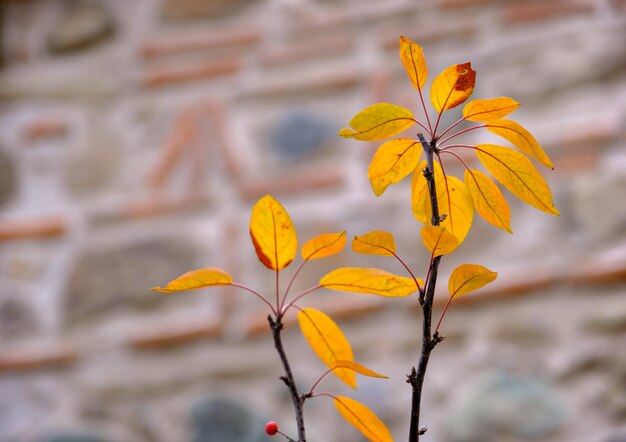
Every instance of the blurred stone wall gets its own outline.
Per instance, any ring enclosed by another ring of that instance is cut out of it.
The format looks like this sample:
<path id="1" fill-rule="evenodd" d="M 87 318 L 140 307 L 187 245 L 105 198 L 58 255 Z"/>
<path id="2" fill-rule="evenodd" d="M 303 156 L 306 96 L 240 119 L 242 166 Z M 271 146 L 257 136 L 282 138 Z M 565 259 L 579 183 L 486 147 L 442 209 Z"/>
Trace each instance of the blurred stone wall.
<path id="1" fill-rule="evenodd" d="M 478 262 L 500 273 L 494 286 L 456 302 L 442 326 L 447 338 L 434 352 L 425 387 L 423 422 L 430 427 L 425 440 L 448 442 L 566 441 L 578 442 L 626 442 L 626 150 L 626 3 L 622 0 L 134 0 L 4 0 L 0 10 L 0 441 L 261 442 L 264 421 L 271 418 L 293 435 L 292 411 L 260 303 L 253 298 L 226 288 L 167 297 L 148 291 L 189 269 L 214 265 L 229 270 L 238 281 L 270 292 L 273 276 L 257 261 L 247 233 L 250 209 L 257 198 L 272 192 L 291 213 L 302 243 L 318 233 L 347 230 L 349 237 L 379 228 L 395 233 L 399 251 L 420 275 L 428 262 L 420 244 L 419 229 L 410 212 L 408 183 L 396 185 L 376 200 L 365 174 L 376 145 L 340 139 L 336 134 L 358 110 L 374 102 L 389 101 L 417 110 L 418 99 L 397 58 L 398 37 L 403 34 L 423 45 L 432 79 L 445 66 L 470 60 L 477 71 L 476 98 L 508 95 L 523 103 L 512 117 L 531 130 L 555 162 L 555 172 L 545 172 L 562 216 L 553 218 L 511 199 L 513 235 L 492 228 L 478 218 L 465 244 L 443 263 L 436 317 L 444 305 L 446 277 L 459 262 Z M 392 377 L 389 381 L 362 379 L 355 394 L 328 378 L 322 388 L 367 402 L 390 426 L 397 440 L 406 440 L 410 391 L 403 378 L 417 362 L 420 324 L 416 299 L 384 300 L 366 296 L 319 292 L 301 304 L 322 306 L 342 327 L 354 346 L 356 360 Z M 323 398 L 306 403 L 309 441 L 344 442 L 362 440 Z M 308 288 L 333 267 L 375 265 L 400 273 L 402 268 L 388 260 L 345 253 L 311 264 L 294 288 Z M 287 328 L 286 342 L 301 388 L 307 388 L 324 371 L 295 328 Z M 479 141 L 496 140 L 482 133 Z"/>

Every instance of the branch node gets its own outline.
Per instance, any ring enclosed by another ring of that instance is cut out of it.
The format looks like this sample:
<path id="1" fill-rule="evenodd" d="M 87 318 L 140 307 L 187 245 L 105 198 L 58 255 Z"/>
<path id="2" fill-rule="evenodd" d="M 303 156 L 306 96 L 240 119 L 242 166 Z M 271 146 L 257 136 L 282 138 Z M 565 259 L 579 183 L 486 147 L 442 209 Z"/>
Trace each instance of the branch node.
<path id="1" fill-rule="evenodd" d="M 418 435 L 423 435 L 427 432 L 428 428 L 427 426 L 424 426 L 420 428 L 418 433 L 420 434 Z"/>
<path id="2" fill-rule="evenodd" d="M 444 221 L 447 217 L 447 214 L 444 214 L 439 217 L 439 221 L 440 223 Z"/>

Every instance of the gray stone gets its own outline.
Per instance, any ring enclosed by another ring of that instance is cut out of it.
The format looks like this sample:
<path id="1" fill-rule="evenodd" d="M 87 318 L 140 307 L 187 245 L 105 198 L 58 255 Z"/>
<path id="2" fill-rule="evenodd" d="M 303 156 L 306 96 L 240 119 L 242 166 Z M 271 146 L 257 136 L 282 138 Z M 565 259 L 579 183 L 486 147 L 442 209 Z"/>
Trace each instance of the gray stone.
<path id="1" fill-rule="evenodd" d="M 626 332 L 626 304 L 622 305 L 613 305 L 606 308 L 595 311 L 587 318 L 584 324 L 584 328 L 590 331 L 602 334 L 620 334 Z"/>
<path id="2" fill-rule="evenodd" d="M 194 245 L 182 238 L 160 238 L 152 240 L 146 240 L 109 249 L 101 249 L 86 250 L 79 254 L 76 264 L 69 279 L 65 301 L 65 318 L 69 324 L 82 319 L 117 309 L 140 308 L 155 308 L 165 297 L 155 295 L 150 289 L 167 279 L 168 275 L 172 278 L 194 268 L 196 253 Z"/>
<path id="3" fill-rule="evenodd" d="M 101 438 L 95 435 L 90 434 L 81 432 L 65 432 L 40 438 L 38 442 L 106 442 L 106 439 Z"/>
<path id="4" fill-rule="evenodd" d="M 22 337 L 36 333 L 38 328 L 36 322 L 34 313 L 31 307 L 22 300 L 17 297 L 10 297 L 5 299 L 0 299 L 0 340 L 5 341 L 14 338 Z"/>
<path id="5" fill-rule="evenodd" d="M 119 141 L 116 137 L 96 126 L 92 131 L 90 138 L 84 146 L 69 151 L 65 159 L 63 167 L 63 176 L 66 188 L 71 195 L 77 198 L 89 197 L 103 190 L 110 190 L 110 184 L 115 176 L 121 161 L 121 153 Z"/>
<path id="6" fill-rule="evenodd" d="M 296 161 L 312 155 L 327 147 L 331 142 L 336 141 L 336 137 L 337 129 L 335 125 L 313 114 L 303 111 L 294 111 L 281 118 L 272 130 L 270 136 L 270 144 L 280 158 L 285 160 Z"/>
<path id="7" fill-rule="evenodd" d="M 67 0 L 65 14 L 48 36 L 47 44 L 49 52 L 58 54 L 69 53 L 93 47 L 113 36 L 115 32 L 115 25 L 110 15 L 104 8 L 101 2 L 97 0 Z"/>
<path id="8" fill-rule="evenodd" d="M 16 179 L 17 180 L 15 168 L 12 160 L 6 153 L 0 150 L 0 208 L 15 195 L 17 185 Z"/>
<path id="9" fill-rule="evenodd" d="M 446 415 L 445 426 L 450 442 L 498 442 L 528 440 L 540 440 L 550 435 L 563 426 L 567 414 L 564 401 L 554 389 L 539 379 L 517 377 L 507 373 L 491 374 L 476 381 L 469 391 L 453 401 L 452 410 Z"/>
<path id="10" fill-rule="evenodd" d="M 252 411 L 232 400 L 219 398 L 204 400 L 196 405 L 192 411 L 193 442 L 265 442 L 269 440 L 264 431 L 264 421 L 259 417 L 254 415 Z"/>

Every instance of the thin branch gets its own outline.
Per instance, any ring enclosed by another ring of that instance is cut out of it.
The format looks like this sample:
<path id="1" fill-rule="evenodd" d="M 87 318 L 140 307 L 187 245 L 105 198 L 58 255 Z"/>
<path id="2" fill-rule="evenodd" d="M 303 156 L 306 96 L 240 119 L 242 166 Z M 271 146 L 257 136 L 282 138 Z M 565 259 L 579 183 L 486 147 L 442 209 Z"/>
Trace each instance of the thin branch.
<path id="1" fill-rule="evenodd" d="M 281 336 L 281 332 L 283 328 L 283 324 L 279 315 L 275 321 L 270 314 L 268 320 L 272 333 L 275 347 L 280 357 L 285 373 L 281 378 L 288 388 L 291 396 L 295 412 L 298 431 L 298 442 L 306 442 L 306 438 L 303 411 L 303 399 L 298 391 L 292 372 L 290 365 L 283 346 Z"/>

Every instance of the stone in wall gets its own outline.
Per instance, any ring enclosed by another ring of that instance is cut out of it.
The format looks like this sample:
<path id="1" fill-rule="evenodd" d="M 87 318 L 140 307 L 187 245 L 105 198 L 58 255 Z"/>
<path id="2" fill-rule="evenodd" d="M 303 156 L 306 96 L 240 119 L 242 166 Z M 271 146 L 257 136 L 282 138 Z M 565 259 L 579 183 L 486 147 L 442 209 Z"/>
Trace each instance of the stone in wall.
<path id="1" fill-rule="evenodd" d="M 449 442 L 501 442 L 505 440 L 540 440 L 555 433 L 563 426 L 567 413 L 564 402 L 556 391 L 540 379 L 519 377 L 504 372 L 489 375 L 474 381 L 469 390 L 453 400 L 452 410 L 446 414 L 444 426 L 447 430 Z"/>
<path id="2" fill-rule="evenodd" d="M 4 152 L 0 149 L 0 208 L 13 197 L 16 191 L 17 185 L 17 179 L 14 165 L 12 159 Z"/>
<path id="3" fill-rule="evenodd" d="M 264 421 L 249 409 L 240 404 L 228 399 L 218 398 L 209 398 L 198 403 L 192 410 L 192 419 L 193 435 L 192 442 L 268 442 L 268 438 L 264 433 Z"/>
<path id="4" fill-rule="evenodd" d="M 122 159 L 118 138 L 98 127 L 94 127 L 85 145 L 76 149 L 69 150 L 64 161 L 63 170 L 63 177 L 66 188 L 71 195 L 78 198 L 92 196 L 103 190 L 110 190 L 110 184 L 114 178 Z"/>
<path id="5" fill-rule="evenodd" d="M 65 2 L 66 8 L 62 17 L 49 34 L 47 44 L 49 52 L 57 54 L 69 53 L 93 47 L 113 36 L 115 32 L 115 24 L 111 16 L 104 8 L 102 3 L 98 0 L 69 0 Z"/>
<path id="6" fill-rule="evenodd" d="M 139 308 L 155 308 L 164 298 L 155 295 L 150 289 L 161 281 L 165 281 L 194 268 L 196 254 L 194 245 L 181 238 L 161 238 L 145 240 L 106 249 L 96 248 L 82 251 L 77 257 L 75 266 L 69 279 L 65 301 L 65 318 L 68 324 L 116 309 Z"/>
<path id="7" fill-rule="evenodd" d="M 34 313 L 31 307 L 27 305 L 24 301 L 15 296 L 7 297 L 2 296 L 0 299 L 0 341 L 6 342 L 10 339 L 22 337 L 36 333 L 38 329 Z M 4 287 L 0 287 L 4 294 L 8 292 Z"/>
<path id="8" fill-rule="evenodd" d="M 296 110 L 285 115 L 280 119 L 271 131 L 269 142 L 271 147 L 275 152 L 279 158 L 291 161 L 298 161 L 315 154 L 327 147 L 333 142 L 337 140 L 336 134 L 338 129 L 334 124 L 308 112 Z"/>

